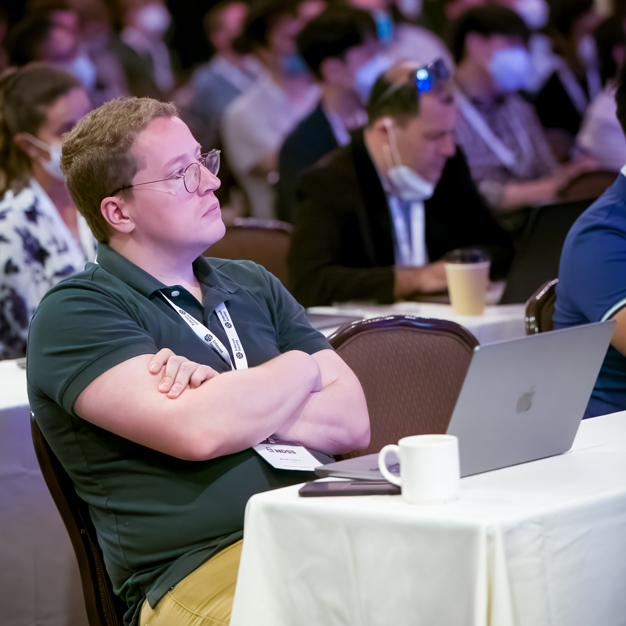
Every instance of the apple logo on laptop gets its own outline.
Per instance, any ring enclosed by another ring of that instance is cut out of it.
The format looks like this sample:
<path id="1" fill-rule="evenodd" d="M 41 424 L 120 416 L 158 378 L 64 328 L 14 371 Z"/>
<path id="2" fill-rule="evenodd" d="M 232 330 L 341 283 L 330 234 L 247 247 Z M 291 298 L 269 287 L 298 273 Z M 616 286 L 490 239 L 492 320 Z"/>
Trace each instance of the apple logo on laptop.
<path id="1" fill-rule="evenodd" d="M 532 402 L 535 391 L 534 384 L 530 390 L 526 392 L 521 395 L 517 402 L 516 410 L 518 414 L 528 412 L 532 406 Z"/>

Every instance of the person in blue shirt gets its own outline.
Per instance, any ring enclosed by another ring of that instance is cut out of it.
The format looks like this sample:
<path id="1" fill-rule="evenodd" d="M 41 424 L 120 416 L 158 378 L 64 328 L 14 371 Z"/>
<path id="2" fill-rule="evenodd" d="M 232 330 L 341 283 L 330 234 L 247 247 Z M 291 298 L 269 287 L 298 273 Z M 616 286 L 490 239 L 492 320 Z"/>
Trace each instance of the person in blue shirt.
<path id="1" fill-rule="evenodd" d="M 585 416 L 591 417 L 626 409 L 626 164 L 611 187 L 579 217 L 568 234 L 562 251 L 559 274 L 559 282 L 556 289 L 557 298 L 554 318 L 554 328 L 560 328 L 611 319 L 616 319 L 617 327 L 594 388 Z M 626 73 L 623 68 L 616 92 L 617 116 L 623 129 L 626 134 Z"/>

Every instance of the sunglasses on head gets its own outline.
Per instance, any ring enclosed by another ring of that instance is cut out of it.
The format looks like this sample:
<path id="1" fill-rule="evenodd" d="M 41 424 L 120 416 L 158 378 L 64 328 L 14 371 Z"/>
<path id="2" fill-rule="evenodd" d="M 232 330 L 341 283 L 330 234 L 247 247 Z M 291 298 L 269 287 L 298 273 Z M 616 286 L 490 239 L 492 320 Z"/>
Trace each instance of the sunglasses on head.
<path id="1" fill-rule="evenodd" d="M 392 84 L 375 99 L 379 102 L 387 98 L 405 85 L 414 85 L 419 93 L 426 93 L 434 89 L 437 84 L 450 78 L 450 72 L 442 59 L 439 59 L 430 64 L 421 66 L 416 69 L 412 69 L 405 79 L 399 79 Z"/>

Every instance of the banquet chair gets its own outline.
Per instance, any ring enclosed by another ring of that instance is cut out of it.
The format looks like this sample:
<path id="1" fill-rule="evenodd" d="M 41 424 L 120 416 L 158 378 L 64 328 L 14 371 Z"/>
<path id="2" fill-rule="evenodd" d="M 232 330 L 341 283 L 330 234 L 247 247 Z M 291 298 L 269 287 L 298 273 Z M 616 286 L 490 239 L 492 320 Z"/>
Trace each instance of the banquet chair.
<path id="1" fill-rule="evenodd" d="M 224 237 L 215 243 L 205 252 L 205 256 L 237 260 L 242 259 L 251 260 L 261 265 L 279 279 L 283 285 L 287 286 L 287 258 L 291 237 L 292 228 L 290 224 L 276 220 L 266 220 L 254 218 L 236 218 L 232 225 L 227 225 Z"/>
<path id="2" fill-rule="evenodd" d="M 559 192 L 558 197 L 563 200 L 571 201 L 591 198 L 595 199 L 604 193 L 609 186 L 613 184 L 619 173 L 611 170 L 600 169 L 581 173 L 573 179 Z"/>
<path id="3" fill-rule="evenodd" d="M 359 321 L 340 328 L 330 339 L 330 344 L 355 373 L 364 390 L 370 418 L 371 440 L 367 449 L 341 457 L 345 458 L 378 452 L 386 444 L 397 443 L 400 438 L 411 435 L 445 433 L 469 366 L 473 351 L 478 342 L 470 332 L 454 322 L 410 316 L 395 315 Z"/>
<path id="4" fill-rule="evenodd" d="M 545 283 L 538 289 L 533 294 L 526 302 L 525 315 L 525 320 L 526 334 L 531 335 L 536 333 L 545 332 L 553 330 L 553 318 L 556 300 L 556 286 L 558 283 L 558 278 Z"/>
<path id="5" fill-rule="evenodd" d="M 68 532 L 78 563 L 89 626 L 122 626 L 126 608 L 122 600 L 114 594 L 112 584 L 104 566 L 102 551 L 97 541 L 96 532 L 88 510 L 88 505 L 76 494 L 72 481 L 47 443 L 32 412 L 31 413 L 31 432 L 36 455 L 45 481 Z"/>

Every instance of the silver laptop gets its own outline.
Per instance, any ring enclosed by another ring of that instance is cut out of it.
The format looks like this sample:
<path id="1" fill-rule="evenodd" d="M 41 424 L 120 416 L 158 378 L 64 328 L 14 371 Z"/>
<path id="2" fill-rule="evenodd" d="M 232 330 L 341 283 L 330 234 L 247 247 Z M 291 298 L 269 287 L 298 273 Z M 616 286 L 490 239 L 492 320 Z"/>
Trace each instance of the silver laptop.
<path id="1" fill-rule="evenodd" d="M 574 327 L 476 347 L 447 431 L 459 438 L 461 476 L 467 476 L 563 453 L 571 448 L 614 331 L 616 322 L 610 321 Z M 316 468 L 317 475 L 367 479 L 382 478 L 377 466 L 377 454 L 372 454 Z"/>

